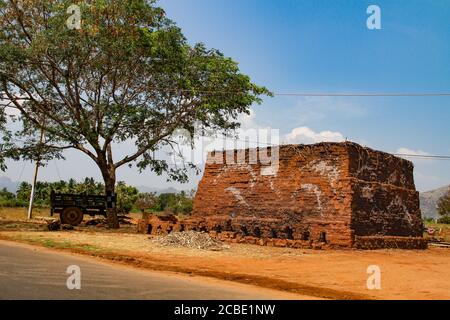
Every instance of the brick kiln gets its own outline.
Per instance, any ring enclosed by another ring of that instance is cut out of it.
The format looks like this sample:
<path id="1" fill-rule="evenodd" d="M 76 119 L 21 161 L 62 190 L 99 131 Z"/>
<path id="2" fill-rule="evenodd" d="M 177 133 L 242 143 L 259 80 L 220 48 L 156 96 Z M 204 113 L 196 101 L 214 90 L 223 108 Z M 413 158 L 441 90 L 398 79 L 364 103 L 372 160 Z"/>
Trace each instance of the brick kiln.
<path id="1" fill-rule="evenodd" d="M 288 247 L 350 247 L 370 249 L 387 247 L 417 249 L 426 247 L 426 242 L 422 237 L 423 228 L 419 206 L 419 196 L 414 184 L 412 163 L 387 153 L 376 151 L 350 142 L 340 143 L 323 143 L 311 145 L 286 145 L 278 147 L 210 153 L 203 177 L 198 188 L 191 217 L 180 221 L 175 216 L 159 217 L 152 215 L 139 223 L 139 231 L 152 234 L 162 234 L 174 231 L 192 230 L 205 231 L 218 238 L 229 241 Z M 272 159 L 270 163 L 261 159 Z"/>

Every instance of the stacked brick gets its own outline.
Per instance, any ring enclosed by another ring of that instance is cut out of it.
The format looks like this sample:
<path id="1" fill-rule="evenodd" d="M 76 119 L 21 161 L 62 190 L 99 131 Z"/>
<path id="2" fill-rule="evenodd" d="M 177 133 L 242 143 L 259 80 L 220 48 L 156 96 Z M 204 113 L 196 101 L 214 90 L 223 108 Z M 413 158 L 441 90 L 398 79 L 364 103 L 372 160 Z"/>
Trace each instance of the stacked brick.
<path id="1" fill-rule="evenodd" d="M 413 166 L 410 162 L 385 153 L 362 147 L 354 143 L 323 143 L 312 145 L 288 145 L 263 149 L 213 153 L 209 154 L 207 164 L 195 198 L 192 216 L 182 221 L 173 220 L 170 225 L 154 216 L 140 223 L 139 231 L 153 233 L 186 230 L 205 231 L 220 239 L 228 241 L 297 248 L 304 247 L 358 247 L 363 248 L 390 247 L 409 248 L 423 248 L 422 226 L 418 194 L 415 189 L 413 178 Z M 255 153 L 259 159 L 275 156 L 270 164 L 255 160 Z M 390 237 L 388 241 L 383 241 L 384 237 Z"/>

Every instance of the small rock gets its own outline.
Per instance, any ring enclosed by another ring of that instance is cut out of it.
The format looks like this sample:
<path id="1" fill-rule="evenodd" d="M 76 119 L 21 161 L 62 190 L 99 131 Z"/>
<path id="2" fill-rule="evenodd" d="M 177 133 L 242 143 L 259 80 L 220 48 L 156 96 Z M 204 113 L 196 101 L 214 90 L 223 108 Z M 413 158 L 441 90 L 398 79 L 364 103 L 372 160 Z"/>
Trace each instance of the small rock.
<path id="1" fill-rule="evenodd" d="M 62 224 L 61 227 L 62 230 L 74 230 L 74 226 L 73 226 L 69 224 Z"/>

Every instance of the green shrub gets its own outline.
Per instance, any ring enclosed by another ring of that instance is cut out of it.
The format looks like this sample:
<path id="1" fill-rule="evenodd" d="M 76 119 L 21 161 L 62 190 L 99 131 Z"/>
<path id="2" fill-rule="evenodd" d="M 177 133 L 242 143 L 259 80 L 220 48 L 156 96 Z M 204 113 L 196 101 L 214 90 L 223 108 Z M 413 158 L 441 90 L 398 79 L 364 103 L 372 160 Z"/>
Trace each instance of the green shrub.
<path id="1" fill-rule="evenodd" d="M 123 182 L 119 182 L 116 187 L 117 201 L 116 205 L 118 214 L 126 214 L 130 213 L 135 206 L 136 201 L 138 200 L 139 192 L 135 187 L 129 186 Z"/>
<path id="2" fill-rule="evenodd" d="M 172 193 L 162 194 L 158 196 L 156 204 L 155 209 L 162 212 L 176 214 L 176 215 L 181 214 L 188 215 L 192 212 L 193 206 L 193 201 L 192 196 L 187 194 L 183 191 L 176 194 Z"/>
<path id="3" fill-rule="evenodd" d="M 444 216 L 439 219 L 438 218 L 438 223 L 445 224 L 450 224 L 450 217 L 449 215 L 445 215 L 447 216 Z"/>
<path id="4" fill-rule="evenodd" d="M 188 193 L 184 192 L 162 194 L 158 196 L 152 193 L 139 193 L 138 189 L 123 182 L 118 182 L 116 187 L 117 201 L 116 205 L 119 214 L 127 214 L 134 210 L 140 210 L 143 214 L 147 211 L 156 211 L 170 213 L 178 215 L 188 215 L 192 212 L 193 206 L 193 192 Z M 51 182 L 39 181 L 36 185 L 34 200 L 34 206 L 38 207 L 47 208 L 50 206 L 50 194 L 52 190 L 58 193 L 81 194 L 104 194 L 104 185 L 95 181 L 93 178 L 86 178 L 79 183 L 75 180 Z M 0 190 L 0 207 L 24 207 L 28 206 L 31 190 L 31 185 L 26 182 L 22 182 L 18 188 L 16 194 L 10 192 L 5 189 Z"/>
<path id="5" fill-rule="evenodd" d="M 144 214 L 147 210 L 155 209 L 154 208 L 156 204 L 157 204 L 158 200 L 157 196 L 153 193 L 139 193 L 138 199 L 135 203 L 136 208 L 140 210 L 140 212 Z"/>
<path id="6" fill-rule="evenodd" d="M 14 208 L 17 207 L 26 207 L 28 206 L 28 202 L 18 201 L 20 200 L 14 199 L 0 199 L 0 207 Z"/>
<path id="7" fill-rule="evenodd" d="M 427 217 L 423 217 L 423 219 L 422 219 L 424 223 L 434 223 L 435 221 L 435 219 L 433 218 Z"/>
<path id="8" fill-rule="evenodd" d="M 14 193 L 10 192 L 5 188 L 3 188 L 0 192 L 0 207 L 23 207 L 27 205 L 27 201 L 22 201 L 17 199 Z"/>

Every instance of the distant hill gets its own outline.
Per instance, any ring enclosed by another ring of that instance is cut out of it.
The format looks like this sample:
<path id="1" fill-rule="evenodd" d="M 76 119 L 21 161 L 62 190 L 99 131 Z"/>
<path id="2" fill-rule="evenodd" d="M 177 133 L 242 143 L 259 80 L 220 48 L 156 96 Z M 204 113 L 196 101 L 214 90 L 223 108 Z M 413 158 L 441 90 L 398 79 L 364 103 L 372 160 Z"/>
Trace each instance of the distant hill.
<path id="1" fill-rule="evenodd" d="M 440 198 L 446 194 L 450 190 L 450 186 L 446 186 L 438 189 L 426 192 L 420 193 L 420 205 L 423 217 L 432 218 L 438 218 L 439 214 L 437 210 L 437 204 Z"/>
<path id="2" fill-rule="evenodd" d="M 169 193 L 180 193 L 178 192 L 182 191 L 172 187 L 162 189 L 149 187 L 145 186 L 137 186 L 136 188 L 142 193 L 156 193 L 157 195 Z"/>
<path id="3" fill-rule="evenodd" d="M 14 193 L 18 190 L 17 189 L 19 183 L 15 181 L 13 181 L 9 178 L 4 176 L 0 176 L 0 189 L 6 188 L 9 191 Z"/>

